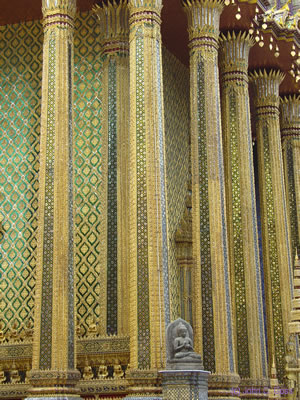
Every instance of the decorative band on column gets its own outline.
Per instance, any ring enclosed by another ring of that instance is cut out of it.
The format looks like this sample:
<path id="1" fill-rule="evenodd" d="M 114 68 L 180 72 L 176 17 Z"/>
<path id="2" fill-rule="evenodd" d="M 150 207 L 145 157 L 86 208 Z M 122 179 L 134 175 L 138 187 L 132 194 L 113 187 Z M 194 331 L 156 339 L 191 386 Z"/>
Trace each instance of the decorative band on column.
<path id="1" fill-rule="evenodd" d="M 293 144 L 291 142 L 291 137 L 289 133 L 286 129 L 285 132 L 282 131 L 282 139 L 287 142 L 284 144 L 283 149 L 285 153 L 286 161 L 286 175 L 287 173 L 286 185 L 288 198 L 287 205 L 289 207 L 290 221 L 291 238 L 292 246 L 292 259 L 294 259 L 296 254 L 300 251 L 299 234 L 299 229 L 297 215 L 297 207 L 296 194 L 295 190 L 297 186 L 295 184 L 295 179 L 294 162 L 295 164 Z M 298 140 L 300 144 L 300 133 Z M 294 140 L 294 134 L 293 137 Z"/>
<path id="2" fill-rule="evenodd" d="M 75 319 L 74 310 L 75 312 L 74 303 L 74 237 L 74 205 L 73 207 L 74 197 L 73 191 L 74 189 L 73 180 L 74 176 L 73 165 L 73 72 L 73 51 L 72 46 L 69 42 L 68 47 L 68 76 L 69 82 L 68 86 L 69 92 L 68 91 L 69 131 L 69 204 L 69 228 L 68 259 L 68 293 L 69 297 L 68 302 L 68 368 L 71 370 L 75 368 L 75 362 L 74 343 L 75 335 L 74 324 Z"/>
<path id="3" fill-rule="evenodd" d="M 161 19 L 159 14 L 155 10 L 151 10 L 151 11 L 147 9 L 148 10 L 138 11 L 130 15 L 130 25 L 135 24 L 140 24 L 161 25 Z"/>
<path id="4" fill-rule="evenodd" d="M 292 256 L 292 260 L 295 260 L 296 253 L 300 254 L 300 228 L 299 224 L 300 220 L 300 211 L 299 207 L 300 193 L 300 172 L 299 168 L 300 152 L 300 96 L 295 95 L 293 96 L 285 97 L 281 99 L 280 109 L 281 111 L 281 134 L 284 158 L 284 163 L 286 179 L 287 204 L 290 216 L 289 221 L 291 234 Z"/>
<path id="5" fill-rule="evenodd" d="M 223 262 L 224 283 L 225 295 L 226 319 L 227 324 L 228 344 L 229 367 L 230 373 L 235 373 L 234 344 L 234 340 L 232 328 L 232 315 L 231 302 L 230 279 L 227 234 L 227 228 L 225 210 L 225 182 L 222 147 L 221 126 L 220 103 L 219 88 L 216 86 L 215 90 L 217 91 L 216 95 L 217 103 L 217 121 L 218 155 L 218 164 L 220 180 L 219 186 L 220 188 L 221 213 L 222 231 Z M 215 81 L 218 82 L 218 67 L 216 64 L 214 68 L 215 77 Z"/>
<path id="6" fill-rule="evenodd" d="M 139 369 L 145 369 L 150 368 L 150 327 L 149 304 L 149 282 L 148 259 L 148 247 L 147 192 L 146 162 L 145 107 L 144 70 L 144 39 L 142 30 L 137 30 L 136 35 L 136 160 L 137 210 L 137 274 L 138 278 L 137 289 L 138 308 L 137 312 L 138 334 L 138 365 Z"/>
<path id="7" fill-rule="evenodd" d="M 230 134 L 230 147 L 232 175 L 232 199 L 233 203 L 232 218 L 234 233 L 234 244 L 233 248 L 234 258 L 235 288 L 236 302 L 235 300 L 236 314 L 237 336 L 238 360 L 238 370 L 241 376 L 245 377 L 250 376 L 250 365 L 248 343 L 248 326 L 247 309 L 246 304 L 248 300 L 246 296 L 245 269 L 244 262 L 245 253 L 243 240 L 242 219 L 242 214 L 240 178 L 240 167 L 238 147 L 238 142 L 239 120 L 237 120 L 237 94 L 233 90 L 229 95 Z"/>
<path id="8" fill-rule="evenodd" d="M 54 203 L 54 149 L 55 127 L 55 76 L 56 54 L 56 37 L 55 32 L 51 32 L 49 43 L 49 64 L 48 87 L 48 99 L 47 128 L 46 151 L 45 197 L 44 221 L 43 244 L 43 254 L 42 291 L 40 341 L 40 346 L 43 350 L 40 354 L 39 369 L 51 369 L 52 320 L 53 282 L 53 247 Z"/>
<path id="9" fill-rule="evenodd" d="M 55 25 L 58 27 L 63 28 L 74 28 L 74 21 L 72 17 L 70 15 L 66 14 L 61 14 L 57 13 L 59 14 L 54 14 L 48 15 L 44 18 L 43 23 L 44 28 L 45 30 L 49 27 Z"/>
<path id="10" fill-rule="evenodd" d="M 263 266 L 260 260 L 259 248 L 258 245 L 255 248 L 256 279 L 256 283 L 258 296 L 259 324 L 260 336 L 261 351 L 262 357 L 262 363 L 263 377 L 267 378 L 268 374 L 267 367 L 266 336 L 265 327 L 265 315 L 263 295 Z M 257 225 L 257 211 L 255 187 L 254 177 L 255 175 L 253 162 L 250 162 L 250 172 L 252 177 L 251 182 L 251 194 L 252 214 L 253 226 Z M 250 121 L 251 120 L 250 113 L 250 109 L 249 96 L 247 99 L 246 113 L 247 111 L 247 120 Z M 254 239 L 255 243 L 259 244 L 258 230 L 258 226 L 254 231 Z M 248 138 L 249 143 L 248 143 L 250 150 L 252 145 L 250 134 Z M 251 153 L 251 160 L 253 161 L 253 157 Z"/>
<path id="11" fill-rule="evenodd" d="M 200 235 L 201 255 L 202 309 L 203 333 L 203 347 L 205 350 L 203 353 L 203 360 L 205 368 L 211 371 L 215 371 L 215 355 L 214 330 L 214 324 L 212 286 L 212 271 L 211 258 L 209 209 L 208 188 L 207 154 L 206 151 L 206 123 L 205 100 L 205 71 L 203 58 L 200 55 L 197 67 L 197 77 L 198 97 L 197 101 L 198 111 L 198 130 L 201 134 L 198 135 L 199 188 L 200 210 Z"/>
<path id="12" fill-rule="evenodd" d="M 118 305 L 117 290 L 118 243 L 117 210 L 117 97 L 117 82 L 116 59 L 109 59 L 108 70 L 108 152 L 108 166 L 107 209 L 107 334 L 117 334 L 117 309 Z"/>
<path id="13" fill-rule="evenodd" d="M 158 116 L 159 138 L 159 158 L 160 180 L 161 204 L 162 232 L 162 263 L 164 287 L 164 298 L 165 324 L 166 326 L 171 322 L 170 317 L 170 308 L 169 285 L 169 265 L 167 225 L 167 215 L 166 192 L 165 162 L 164 148 L 163 125 L 163 111 L 161 94 L 162 92 L 162 85 L 161 78 L 162 74 L 161 67 L 161 60 L 160 43 L 157 39 L 156 44 L 157 70 L 158 84 L 157 96 L 158 108 Z"/>
<path id="14" fill-rule="evenodd" d="M 263 129 L 264 159 L 265 176 L 266 186 L 266 202 L 268 205 L 266 209 L 267 211 L 267 223 L 269 243 L 270 270 L 272 285 L 272 294 L 274 326 L 275 348 L 276 364 L 282 366 L 282 362 L 285 353 L 284 336 L 282 324 L 281 290 L 278 266 L 278 253 L 276 237 L 276 230 L 274 218 L 274 195 L 273 191 L 271 167 L 270 153 L 269 138 L 270 132 L 267 124 L 264 124 Z"/>

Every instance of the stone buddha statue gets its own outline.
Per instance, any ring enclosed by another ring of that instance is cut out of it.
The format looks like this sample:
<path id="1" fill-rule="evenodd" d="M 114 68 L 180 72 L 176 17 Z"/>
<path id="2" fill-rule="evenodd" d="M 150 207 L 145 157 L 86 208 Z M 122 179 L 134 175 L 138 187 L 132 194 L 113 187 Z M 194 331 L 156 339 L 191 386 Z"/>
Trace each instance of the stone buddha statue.
<path id="1" fill-rule="evenodd" d="M 186 327 L 183 323 L 180 323 L 177 328 L 177 336 L 174 340 L 173 344 L 174 346 L 175 358 L 178 359 L 190 358 L 195 359 L 201 361 L 201 357 L 199 354 L 195 353 L 193 347 L 193 343 L 190 337 L 189 336 L 188 331 Z"/>
<path id="2" fill-rule="evenodd" d="M 203 369 L 203 365 L 201 356 L 194 351 L 193 346 L 193 331 L 191 325 L 182 319 L 180 318 L 168 325 L 167 330 L 167 368 L 174 369 L 182 370 L 186 369 L 201 370 Z"/>

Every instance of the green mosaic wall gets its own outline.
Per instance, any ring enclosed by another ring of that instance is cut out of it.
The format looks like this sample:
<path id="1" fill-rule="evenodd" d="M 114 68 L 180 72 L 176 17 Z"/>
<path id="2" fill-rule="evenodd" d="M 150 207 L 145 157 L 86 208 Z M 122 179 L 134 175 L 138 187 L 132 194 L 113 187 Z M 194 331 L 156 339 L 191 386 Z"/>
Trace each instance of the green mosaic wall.
<path id="1" fill-rule="evenodd" d="M 177 230 L 184 212 L 187 192 L 187 182 L 189 178 L 189 162 L 190 158 L 189 147 L 189 134 L 190 130 L 189 121 L 189 69 L 182 64 L 165 48 L 163 48 L 163 75 L 164 95 L 166 156 L 168 209 L 169 233 L 169 267 L 171 320 L 177 319 L 180 315 L 180 272 L 176 260 L 175 234 Z"/>
<path id="2" fill-rule="evenodd" d="M 4 323 L 6 332 L 12 328 L 22 330 L 27 321 L 33 319 L 36 256 L 35 252 L 36 246 L 37 210 L 39 155 L 40 114 L 42 44 L 43 38 L 41 22 L 29 22 L 27 23 L 0 27 L 0 152 L 0 212 L 3 218 L 3 222 L 0 246 L 0 317 Z"/>
<path id="3" fill-rule="evenodd" d="M 0 226 L 0 276 L 1 280 L 0 313 L 5 323 L 5 330 L 10 329 L 15 321 L 18 328 L 22 328 L 28 320 L 33 318 L 36 254 L 36 244 L 40 119 L 40 107 L 42 68 L 42 49 L 43 37 L 41 21 L 0 27 L 0 124 L 0 211 L 3 222 Z M 78 321 L 85 332 L 92 321 L 105 318 L 101 313 L 98 300 L 104 291 L 101 275 L 105 266 L 101 259 L 100 249 L 101 227 L 103 211 L 101 159 L 101 97 L 102 65 L 100 57 L 100 34 L 96 18 L 90 13 L 81 13 L 76 20 L 74 43 L 74 116 L 75 138 L 74 160 L 75 180 L 75 213 L 76 231 L 75 235 L 76 251 L 75 257 L 76 269 L 76 300 Z M 189 165 L 189 82 L 188 70 L 172 55 L 164 48 L 163 53 L 164 95 L 167 159 L 167 182 L 169 215 L 170 253 L 171 319 L 180 315 L 179 292 L 179 272 L 177 267 L 174 236 L 184 211 Z"/>
<path id="4" fill-rule="evenodd" d="M 78 321 L 85 332 L 94 317 L 96 323 L 101 318 L 105 320 L 105 314 L 101 314 L 98 298 L 104 294 L 106 289 L 100 279 L 101 273 L 106 266 L 101 264 L 100 243 L 102 232 L 101 226 L 103 211 L 100 206 L 104 203 L 101 191 L 102 185 L 101 144 L 101 98 L 102 64 L 100 57 L 100 32 L 97 18 L 91 13 L 81 13 L 76 20 L 74 43 L 74 83 L 75 87 L 74 94 L 74 118 L 75 140 L 74 162 L 75 174 L 75 196 L 76 248 L 75 261 L 77 274 L 76 279 L 76 300 Z"/>
<path id="5" fill-rule="evenodd" d="M 37 21 L 0 27 L 0 128 L 0 211 L 3 222 L 0 227 L 0 276 L 1 282 L 0 305 L 0 315 L 3 319 L 6 331 L 16 322 L 16 328 L 21 329 L 28 319 L 33 319 L 36 254 L 36 242 L 40 120 L 40 107 L 42 68 L 42 51 L 43 35 L 41 22 Z M 85 331 L 93 316 L 96 320 L 100 315 L 98 300 L 101 293 L 99 241 L 101 236 L 101 184 L 101 86 L 100 35 L 96 18 L 90 12 L 77 15 L 74 40 L 75 47 L 74 69 L 74 115 L 75 137 L 74 165 L 75 173 L 75 192 L 76 252 L 75 256 L 76 268 L 76 299 L 78 319 Z"/>

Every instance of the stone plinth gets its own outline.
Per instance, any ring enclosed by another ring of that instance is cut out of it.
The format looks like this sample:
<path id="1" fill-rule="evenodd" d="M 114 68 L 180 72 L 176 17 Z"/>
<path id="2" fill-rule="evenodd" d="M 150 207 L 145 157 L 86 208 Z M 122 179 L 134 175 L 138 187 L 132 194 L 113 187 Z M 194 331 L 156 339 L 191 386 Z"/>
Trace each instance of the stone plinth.
<path id="1" fill-rule="evenodd" d="M 207 400 L 208 398 L 208 377 L 211 372 L 200 370 L 167 370 L 163 371 L 159 371 L 162 378 L 163 396 L 163 400 Z"/>
<path id="2" fill-rule="evenodd" d="M 162 400 L 162 397 L 154 396 L 156 397 L 151 396 L 147 397 L 149 396 L 126 396 L 126 399 L 129 400 Z"/>
<path id="3" fill-rule="evenodd" d="M 82 400 L 82 398 L 78 396 L 66 396 L 63 395 L 55 397 L 57 396 L 45 397 L 47 396 L 41 397 L 32 397 L 25 399 L 28 400 Z"/>

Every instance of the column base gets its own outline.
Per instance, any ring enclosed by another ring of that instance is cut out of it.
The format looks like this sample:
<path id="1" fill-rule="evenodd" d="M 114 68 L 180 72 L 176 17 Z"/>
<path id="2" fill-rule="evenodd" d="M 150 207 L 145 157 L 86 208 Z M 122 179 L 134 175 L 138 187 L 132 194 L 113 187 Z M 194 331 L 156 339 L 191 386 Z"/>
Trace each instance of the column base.
<path id="1" fill-rule="evenodd" d="M 161 386 L 160 377 L 157 370 L 129 370 L 126 376 L 126 378 L 129 384 L 128 394 L 126 399 L 137 400 L 143 399 L 156 400 L 161 400 Z"/>
<path id="2" fill-rule="evenodd" d="M 164 399 L 160 396 L 154 396 L 156 397 L 144 395 L 138 396 L 129 395 L 125 397 L 125 399 L 136 400 L 161 400 Z"/>
<path id="3" fill-rule="evenodd" d="M 35 397 L 29 397 L 24 400 L 84 400 L 79 396 L 74 395 L 74 396 L 49 396 Z"/>
<path id="4" fill-rule="evenodd" d="M 268 399 L 269 384 L 269 380 L 267 379 L 260 379 L 262 380 L 247 378 L 249 379 L 241 379 L 240 386 L 239 390 L 241 399 L 257 399 L 255 400 L 264 399 Z"/>
<path id="5" fill-rule="evenodd" d="M 238 374 L 231 374 L 225 375 L 217 374 L 213 374 L 209 376 L 208 385 L 209 385 L 208 396 L 210 400 L 240 400 L 240 390 L 239 386 L 240 382 L 240 378 Z"/>
<path id="6" fill-rule="evenodd" d="M 208 400 L 208 377 L 211 372 L 200 370 L 167 370 L 163 371 L 159 371 L 162 378 L 163 396 L 163 400 Z"/>
<path id="7" fill-rule="evenodd" d="M 80 372 L 76 370 L 63 371 L 47 370 L 31 370 L 29 376 L 30 382 L 32 386 L 29 390 L 30 394 L 27 398 L 27 400 L 45 399 L 52 400 L 80 400 L 79 389 L 77 386 L 77 384 L 81 376 Z"/>

